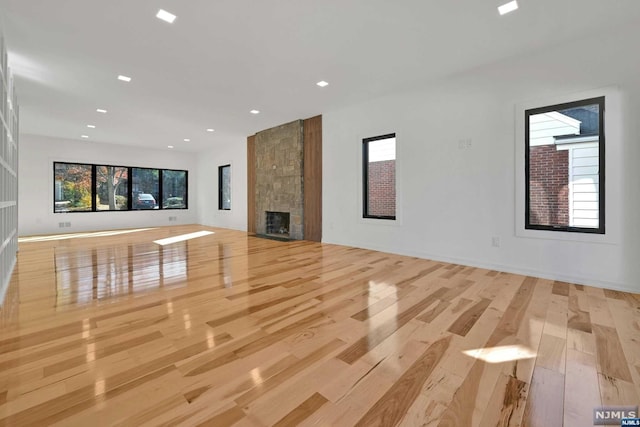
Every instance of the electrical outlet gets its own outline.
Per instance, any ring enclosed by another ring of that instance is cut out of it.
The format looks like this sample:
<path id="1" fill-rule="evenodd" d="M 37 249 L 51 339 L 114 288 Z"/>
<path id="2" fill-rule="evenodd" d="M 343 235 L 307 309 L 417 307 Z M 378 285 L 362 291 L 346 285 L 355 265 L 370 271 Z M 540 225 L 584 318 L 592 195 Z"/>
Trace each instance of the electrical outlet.
<path id="1" fill-rule="evenodd" d="M 69 222 L 65 222 L 65 227 L 71 227 L 71 223 Z"/>
<path id="2" fill-rule="evenodd" d="M 65 223 L 63 222 L 59 222 L 59 228 L 63 228 L 65 227 Z"/>
<path id="3" fill-rule="evenodd" d="M 500 237 L 496 236 L 493 236 L 491 241 L 492 247 L 500 247 Z"/>

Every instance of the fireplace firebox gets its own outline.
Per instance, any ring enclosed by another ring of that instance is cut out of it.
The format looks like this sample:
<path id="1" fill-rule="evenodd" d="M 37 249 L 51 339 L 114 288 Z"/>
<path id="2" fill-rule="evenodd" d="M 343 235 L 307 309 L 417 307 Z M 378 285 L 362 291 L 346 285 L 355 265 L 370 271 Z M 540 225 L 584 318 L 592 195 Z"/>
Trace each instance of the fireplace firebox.
<path id="1" fill-rule="evenodd" d="M 266 235 L 285 238 L 289 238 L 290 220 L 290 213 L 286 212 L 276 212 L 266 211 Z"/>

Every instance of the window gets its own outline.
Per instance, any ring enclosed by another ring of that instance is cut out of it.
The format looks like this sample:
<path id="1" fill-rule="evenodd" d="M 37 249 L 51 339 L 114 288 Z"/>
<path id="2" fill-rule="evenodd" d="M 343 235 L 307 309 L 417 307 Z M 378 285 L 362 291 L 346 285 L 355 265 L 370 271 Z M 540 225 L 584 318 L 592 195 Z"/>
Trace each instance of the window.
<path id="1" fill-rule="evenodd" d="M 605 234 L 604 166 L 605 162 L 604 112 L 605 102 L 604 96 L 579 101 L 539 108 L 525 110 L 525 229 L 531 229 Z"/>
<path id="2" fill-rule="evenodd" d="M 396 139 L 394 134 L 363 139 L 363 218 L 389 219 L 396 220 Z"/>
<path id="3" fill-rule="evenodd" d="M 160 200 L 159 195 L 159 169 L 136 168 L 132 168 L 132 192 L 133 196 L 132 209 L 158 209 L 159 207 L 158 201 Z"/>
<path id="4" fill-rule="evenodd" d="M 54 213 L 139 210 L 156 209 L 187 209 L 188 172 L 183 170 L 165 170 L 150 168 L 131 168 L 133 167 L 54 162 Z"/>
<path id="5" fill-rule="evenodd" d="M 231 210 L 231 184 L 230 165 L 225 165 L 218 168 L 219 197 L 219 210 Z"/>
<path id="6" fill-rule="evenodd" d="M 54 212 L 69 212 L 92 211 L 93 202 L 92 183 L 92 165 L 67 163 L 54 163 Z"/>
<path id="7" fill-rule="evenodd" d="M 187 200 L 187 175 L 186 171 L 174 170 L 162 170 L 162 177 L 163 209 L 182 209 L 186 208 Z"/>
<path id="8" fill-rule="evenodd" d="M 96 166 L 96 209 L 101 211 L 104 210 L 128 210 L 128 168 L 115 166 Z"/>

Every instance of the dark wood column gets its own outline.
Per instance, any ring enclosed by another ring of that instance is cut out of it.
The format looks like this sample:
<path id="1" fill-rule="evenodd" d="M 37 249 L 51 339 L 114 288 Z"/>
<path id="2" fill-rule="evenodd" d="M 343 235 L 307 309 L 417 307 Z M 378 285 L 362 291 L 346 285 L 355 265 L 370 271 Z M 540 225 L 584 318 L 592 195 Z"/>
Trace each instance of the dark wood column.
<path id="1" fill-rule="evenodd" d="M 322 116 L 320 115 L 304 120 L 304 141 L 303 145 L 304 165 L 304 239 L 308 240 L 320 242 L 322 238 Z"/>
<path id="2" fill-rule="evenodd" d="M 247 215 L 247 231 L 250 233 L 256 233 L 255 203 L 255 159 L 255 135 L 247 136 Z"/>

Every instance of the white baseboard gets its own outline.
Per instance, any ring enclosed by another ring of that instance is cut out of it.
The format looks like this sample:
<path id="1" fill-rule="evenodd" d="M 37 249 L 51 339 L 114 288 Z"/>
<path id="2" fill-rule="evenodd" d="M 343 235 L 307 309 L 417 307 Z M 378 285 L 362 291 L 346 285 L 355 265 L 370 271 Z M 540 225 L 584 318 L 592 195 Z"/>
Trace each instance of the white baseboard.
<path id="1" fill-rule="evenodd" d="M 555 280 L 570 283 L 590 286 L 607 289 L 633 293 L 640 293 L 640 288 L 635 288 L 626 283 L 613 282 L 580 276 L 568 275 L 516 266 L 486 262 L 479 260 L 451 257 L 434 254 L 425 253 L 418 251 L 406 251 L 390 252 L 388 248 L 379 247 L 375 245 L 368 245 L 364 246 L 356 246 L 366 249 L 395 254 L 414 257 L 436 261 L 487 269 L 551 280 Z M 331 242 L 323 240 L 323 243 L 354 247 L 355 245 L 341 242 Z"/>

